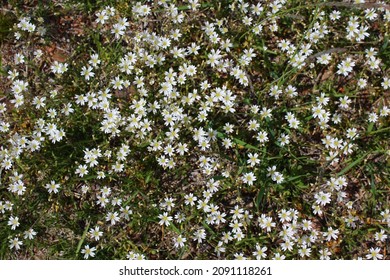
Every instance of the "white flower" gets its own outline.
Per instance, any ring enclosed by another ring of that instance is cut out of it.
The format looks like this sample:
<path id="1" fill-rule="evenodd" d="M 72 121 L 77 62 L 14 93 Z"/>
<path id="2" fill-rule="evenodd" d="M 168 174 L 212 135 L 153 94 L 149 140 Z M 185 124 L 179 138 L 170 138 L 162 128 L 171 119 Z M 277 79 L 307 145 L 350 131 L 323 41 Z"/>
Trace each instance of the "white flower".
<path id="1" fill-rule="evenodd" d="M 30 240 L 34 239 L 34 238 L 37 233 L 38 232 L 35 232 L 31 227 L 30 229 L 25 231 L 24 234 L 24 238 L 26 239 L 30 239 Z"/>
<path id="2" fill-rule="evenodd" d="M 14 230 L 20 225 L 19 220 L 19 218 L 17 217 L 10 216 L 8 223 L 9 226 L 11 226 L 11 229 Z"/>
<path id="3" fill-rule="evenodd" d="M 251 154 L 253 153 L 249 153 L 248 156 L 248 158 L 247 163 L 251 165 L 252 167 L 260 163 L 260 160 L 258 159 L 258 155 L 257 153 Z"/>
<path id="4" fill-rule="evenodd" d="M 175 248 L 179 248 L 184 247 L 184 243 L 185 243 L 187 239 L 184 237 L 182 237 L 182 235 L 177 236 L 179 237 L 173 238 L 174 246 Z"/>
<path id="5" fill-rule="evenodd" d="M 85 165 L 79 165 L 78 168 L 77 168 L 75 173 L 79 175 L 81 177 L 82 177 L 87 174 L 88 174 L 87 166 Z"/>
<path id="6" fill-rule="evenodd" d="M 256 244 L 256 246 L 255 251 L 251 254 L 256 257 L 257 260 L 260 260 L 266 258 L 267 254 L 265 252 L 267 251 L 267 247 L 266 246 L 262 247 L 258 244 Z"/>
<path id="7" fill-rule="evenodd" d="M 61 63 L 57 61 L 54 61 L 53 65 L 51 67 L 52 72 L 55 74 L 58 73 L 56 74 L 61 74 L 65 73 L 68 69 L 68 64 L 66 63 Z"/>
<path id="8" fill-rule="evenodd" d="M 376 247 L 377 248 L 370 248 L 369 252 L 370 253 L 366 255 L 366 258 L 369 259 L 378 260 L 383 259 L 383 255 L 381 254 L 380 253 L 380 248 Z"/>
<path id="9" fill-rule="evenodd" d="M 82 254 L 84 254 L 84 259 L 88 259 L 90 257 L 94 257 L 95 255 L 96 248 L 95 247 L 91 247 L 90 249 L 89 245 L 85 245 L 83 249 L 81 251 Z"/>
<path id="10" fill-rule="evenodd" d="M 162 225 L 169 226 L 171 221 L 174 219 L 170 216 L 169 216 L 167 212 L 163 212 L 165 213 L 159 215 L 158 218 L 160 219 L 159 224 Z"/>
<path id="11" fill-rule="evenodd" d="M 278 184 L 282 183 L 284 181 L 284 177 L 282 173 L 276 171 L 276 173 L 275 171 L 271 177 L 272 180 Z"/>
<path id="12" fill-rule="evenodd" d="M 380 232 L 376 232 L 375 235 L 375 240 L 378 241 L 383 242 L 387 239 L 387 235 L 386 235 L 384 230 L 382 228 Z"/>
<path id="13" fill-rule="evenodd" d="M 351 58 L 348 57 L 347 59 L 343 61 L 337 66 L 339 70 L 338 69 L 337 74 L 343 75 L 346 76 L 351 72 L 352 72 L 354 65 L 355 67 L 355 62 L 353 62 Z"/>
<path id="14" fill-rule="evenodd" d="M 330 260 L 331 253 L 328 248 L 323 249 L 319 250 L 320 258 L 322 260 Z"/>
<path id="15" fill-rule="evenodd" d="M 94 238 L 96 242 L 97 241 L 100 240 L 100 236 L 101 238 L 103 234 L 102 230 L 101 232 L 99 226 L 95 226 L 95 228 L 91 228 L 89 232 L 91 238 Z"/>
<path id="16" fill-rule="evenodd" d="M 385 78 L 384 76 L 383 81 L 381 84 L 384 90 L 386 90 L 390 88 L 390 78 L 386 77 Z"/>
<path id="17" fill-rule="evenodd" d="M 332 239 L 336 240 L 338 238 L 339 230 L 335 230 L 331 227 L 328 227 L 327 233 L 326 231 L 325 233 L 324 231 L 323 236 L 326 237 L 326 240 L 329 241 Z"/>
<path id="18" fill-rule="evenodd" d="M 50 193 L 58 193 L 58 191 L 60 187 L 60 185 L 56 183 L 56 182 L 52 180 L 51 182 L 45 185 L 45 187 L 48 191 Z"/>
<path id="19" fill-rule="evenodd" d="M 254 172 L 248 172 L 250 173 L 246 173 L 242 176 L 242 180 L 245 181 L 243 182 L 249 185 L 250 186 L 252 186 L 254 181 L 256 181 L 256 176 L 252 173 Z"/>
<path id="20" fill-rule="evenodd" d="M 9 241 L 10 244 L 9 247 L 11 249 L 15 248 L 13 249 L 18 250 L 19 250 L 21 245 L 23 245 L 23 243 L 21 240 L 20 242 L 18 238 L 14 238 L 10 240 Z"/>
<path id="21" fill-rule="evenodd" d="M 242 254 L 244 253 L 236 253 L 234 254 L 235 260 L 246 260 L 247 258 Z"/>
<path id="22" fill-rule="evenodd" d="M 118 213 L 116 212 L 109 212 L 106 216 L 106 221 L 110 221 L 111 225 L 115 225 L 120 219 L 118 216 Z"/>
<path id="23" fill-rule="evenodd" d="M 82 69 L 82 70 L 80 74 L 83 76 L 84 76 L 87 81 L 91 78 L 89 77 L 94 77 L 95 73 L 91 71 L 93 70 L 91 66 L 85 67 L 87 66 L 83 66 Z"/>
<path id="24" fill-rule="evenodd" d="M 330 200 L 331 195 L 330 193 L 326 193 L 321 191 L 320 192 L 315 194 L 316 203 L 320 205 L 325 206 L 326 204 L 330 203 L 331 199 Z"/>
<path id="25" fill-rule="evenodd" d="M 373 123 L 377 122 L 378 118 L 378 114 L 374 112 L 373 112 L 369 114 L 368 119 L 369 122 Z"/>
<path id="26" fill-rule="evenodd" d="M 322 56 L 317 57 L 317 62 L 324 65 L 330 64 L 329 63 L 331 59 L 331 55 L 329 53 L 325 53 L 325 54 L 320 55 Z"/>

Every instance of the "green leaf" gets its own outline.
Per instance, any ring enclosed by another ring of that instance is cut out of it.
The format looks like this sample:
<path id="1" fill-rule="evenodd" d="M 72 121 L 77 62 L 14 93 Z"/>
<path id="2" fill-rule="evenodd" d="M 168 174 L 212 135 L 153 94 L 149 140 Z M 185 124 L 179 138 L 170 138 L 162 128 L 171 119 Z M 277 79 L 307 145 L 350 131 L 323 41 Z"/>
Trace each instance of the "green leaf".
<path id="1" fill-rule="evenodd" d="M 261 205 L 262 207 L 262 201 L 266 191 L 266 189 L 263 185 L 263 187 L 261 187 L 256 197 L 255 204 L 258 211 Z"/>
<path id="2" fill-rule="evenodd" d="M 367 132 L 370 133 L 373 129 L 374 124 L 375 123 L 371 122 L 368 127 Z"/>
<path id="3" fill-rule="evenodd" d="M 299 175 L 292 177 L 290 177 L 286 178 L 285 182 L 292 182 L 300 178 L 305 177 L 309 177 L 310 175 L 310 173 L 305 174 Z"/>
<path id="4" fill-rule="evenodd" d="M 390 127 L 386 127 L 384 128 L 372 131 L 371 130 L 368 134 L 372 135 L 375 134 L 385 132 L 389 130 L 390 130 Z"/>

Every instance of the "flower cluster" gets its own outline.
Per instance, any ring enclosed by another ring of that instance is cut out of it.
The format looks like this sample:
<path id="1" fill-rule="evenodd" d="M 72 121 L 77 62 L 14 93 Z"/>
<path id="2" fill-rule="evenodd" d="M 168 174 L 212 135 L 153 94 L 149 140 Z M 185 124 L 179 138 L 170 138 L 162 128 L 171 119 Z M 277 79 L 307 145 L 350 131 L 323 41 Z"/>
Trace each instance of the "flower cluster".
<path id="1" fill-rule="evenodd" d="M 60 253 L 73 258 L 75 250 L 85 258 L 125 258 L 135 260 L 151 258 L 276 259 L 387 258 L 385 249 L 390 223 L 390 216 L 385 197 L 388 192 L 386 164 L 389 156 L 387 138 L 389 109 L 386 99 L 390 83 L 383 36 L 390 19 L 390 11 L 381 7 L 351 10 L 341 7 L 334 10 L 330 4 L 296 6 L 293 0 L 254 1 L 234 0 L 222 4 L 197 0 L 179 1 L 160 0 L 132 3 L 122 1 L 114 6 L 99 7 L 86 21 L 85 38 L 67 40 L 71 46 L 66 59 L 48 57 L 44 19 L 22 17 L 15 26 L 15 40 L 20 43 L 7 63 L 5 99 L 0 96 L 0 161 L 1 185 L 6 186 L 0 196 L 0 222 L 4 221 L 6 229 L 0 229 L 0 236 L 9 240 L 9 254 L 34 247 L 36 243 L 60 235 L 69 248 Z M 346 255 L 345 251 L 358 243 L 358 247 Z M 77 249 L 72 247 L 82 235 L 82 240 Z"/>

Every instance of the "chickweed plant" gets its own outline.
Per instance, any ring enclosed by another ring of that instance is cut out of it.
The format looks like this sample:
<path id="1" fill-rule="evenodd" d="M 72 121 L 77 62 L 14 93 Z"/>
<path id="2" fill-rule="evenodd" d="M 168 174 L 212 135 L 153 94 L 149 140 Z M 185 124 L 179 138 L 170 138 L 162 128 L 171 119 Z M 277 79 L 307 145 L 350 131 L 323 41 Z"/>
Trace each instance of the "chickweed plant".
<path id="1" fill-rule="evenodd" d="M 48 5 L 34 4 L 30 1 L 11 1 L 0 10 L 17 19 L 1 43 L 0 125 L 0 257 L 6 259 L 388 259 L 390 217 L 389 194 L 389 131 L 390 58 L 389 43 L 390 6 L 384 2 L 370 3 L 362 0 L 336 2 L 292 0 L 252 1 L 243 0 L 121 1 L 50 1 Z"/>

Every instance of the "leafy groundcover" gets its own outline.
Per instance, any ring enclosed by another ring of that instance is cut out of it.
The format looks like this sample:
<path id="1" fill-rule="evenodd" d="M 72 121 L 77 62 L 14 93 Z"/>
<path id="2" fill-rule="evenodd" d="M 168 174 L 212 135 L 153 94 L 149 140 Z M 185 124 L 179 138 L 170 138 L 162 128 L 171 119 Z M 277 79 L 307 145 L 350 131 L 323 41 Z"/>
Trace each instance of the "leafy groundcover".
<path id="1" fill-rule="evenodd" d="M 390 7 L 386 2 L 297 0 L 252 1 L 234 0 L 210 1 L 203 0 L 107 1 L 57 1 L 2 1 L 0 26 L 1 61 L 0 92 L 0 258 L 7 259 L 388 259 L 390 215 L 389 200 L 389 137 L 390 50 L 389 43 Z"/>

